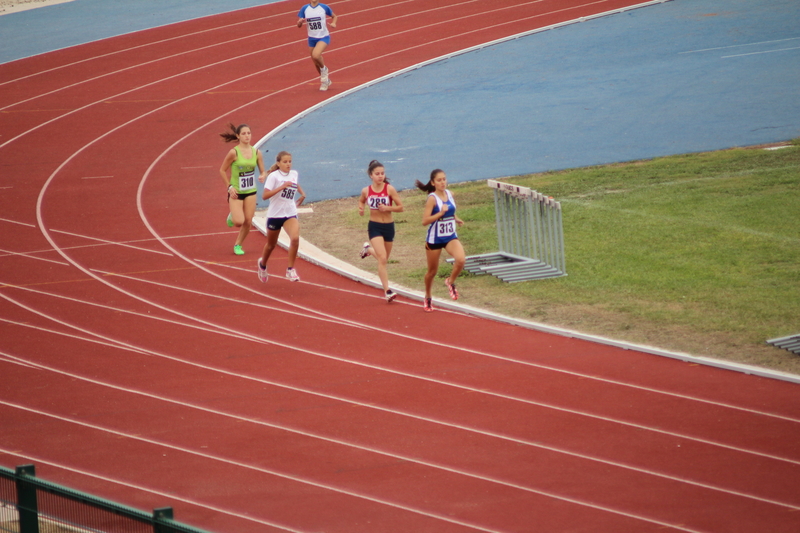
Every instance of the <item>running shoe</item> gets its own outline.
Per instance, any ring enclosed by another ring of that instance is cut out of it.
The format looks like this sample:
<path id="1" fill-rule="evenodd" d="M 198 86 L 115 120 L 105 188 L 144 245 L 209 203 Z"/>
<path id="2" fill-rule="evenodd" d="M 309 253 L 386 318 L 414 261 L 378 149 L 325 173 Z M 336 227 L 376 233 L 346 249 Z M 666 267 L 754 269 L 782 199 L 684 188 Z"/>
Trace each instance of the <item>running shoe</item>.
<path id="1" fill-rule="evenodd" d="M 234 248 L 234 254 L 237 255 L 244 255 L 245 253 L 241 245 L 235 245 Z"/>
<path id="2" fill-rule="evenodd" d="M 362 248 L 362 249 L 359 253 L 360 258 L 363 259 L 369 256 L 369 250 L 370 244 L 369 242 L 365 242 Z"/>
<path id="3" fill-rule="evenodd" d="M 293 282 L 301 281 L 300 280 L 299 275 L 297 274 L 295 269 L 293 268 L 287 268 L 286 273 L 286 278 Z"/>
<path id="4" fill-rule="evenodd" d="M 454 300 L 458 300 L 459 295 L 457 290 L 455 284 L 451 283 L 449 278 L 445 279 L 445 284 L 449 291 L 450 296 Z"/>
<path id="5" fill-rule="evenodd" d="M 321 81 L 320 90 L 321 91 L 327 91 L 330 86 L 332 83 L 329 79 L 325 78 L 325 79 Z"/>
<path id="6" fill-rule="evenodd" d="M 424 298 L 423 303 L 423 309 L 425 312 L 429 312 L 433 311 L 432 302 L 431 298 Z"/>
<path id="7" fill-rule="evenodd" d="M 228 227 L 233 227 L 234 225 L 234 223 L 232 219 L 232 215 L 230 213 L 227 217 L 226 224 L 227 222 Z"/>
<path id="8" fill-rule="evenodd" d="M 386 299 L 388 304 L 389 303 L 390 303 L 396 299 L 397 296 L 398 295 L 391 290 L 388 290 L 385 294 Z"/>
<path id="9" fill-rule="evenodd" d="M 257 259 L 257 268 L 258 278 L 262 283 L 266 283 L 269 277 L 266 266 L 262 266 L 261 259 Z"/>

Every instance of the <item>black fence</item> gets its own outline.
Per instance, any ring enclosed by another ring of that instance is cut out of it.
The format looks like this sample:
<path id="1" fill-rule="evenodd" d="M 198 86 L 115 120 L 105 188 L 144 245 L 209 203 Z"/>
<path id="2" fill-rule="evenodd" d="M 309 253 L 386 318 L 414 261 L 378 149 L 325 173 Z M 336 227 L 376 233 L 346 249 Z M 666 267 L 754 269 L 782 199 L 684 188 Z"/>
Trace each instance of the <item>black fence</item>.
<path id="1" fill-rule="evenodd" d="M 80 533 L 85 532 L 122 533 L 209 533 L 203 530 L 174 521 L 172 508 L 167 507 L 154 510 L 152 514 L 122 505 L 36 478 L 34 465 L 24 465 L 12 470 L 0 466 L 0 532 L 19 533 Z"/>

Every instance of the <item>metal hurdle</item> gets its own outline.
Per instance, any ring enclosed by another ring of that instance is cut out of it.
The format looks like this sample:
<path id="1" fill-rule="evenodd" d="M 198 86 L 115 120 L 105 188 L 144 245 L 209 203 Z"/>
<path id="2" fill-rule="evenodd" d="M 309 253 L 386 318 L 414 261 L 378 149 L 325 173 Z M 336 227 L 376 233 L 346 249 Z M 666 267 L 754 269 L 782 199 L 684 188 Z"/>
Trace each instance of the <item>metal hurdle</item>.
<path id="1" fill-rule="evenodd" d="M 561 204 L 549 197 L 527 188 L 487 179 L 488 186 L 493 189 L 500 252 L 467 257 L 465 268 L 474 274 L 488 274 L 493 275 L 506 282 L 518 282 L 530 280 L 566 276 L 562 215 Z"/>
<path id="2" fill-rule="evenodd" d="M 770 339 L 765 342 L 772 345 L 789 351 L 796 354 L 800 355 L 800 334 L 796 334 L 785 337 Z"/>

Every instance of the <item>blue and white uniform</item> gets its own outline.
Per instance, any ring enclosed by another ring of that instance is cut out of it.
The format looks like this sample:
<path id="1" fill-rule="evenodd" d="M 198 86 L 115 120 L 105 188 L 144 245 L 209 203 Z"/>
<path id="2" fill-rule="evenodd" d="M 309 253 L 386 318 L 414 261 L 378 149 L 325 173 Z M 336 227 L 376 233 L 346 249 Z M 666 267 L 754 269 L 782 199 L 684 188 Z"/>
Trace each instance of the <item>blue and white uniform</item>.
<path id="1" fill-rule="evenodd" d="M 326 17 L 334 17 L 333 13 L 328 5 L 320 3 L 315 8 L 308 3 L 299 10 L 298 17 L 305 19 L 308 33 L 309 39 L 322 39 L 330 35 L 327 26 Z"/>
<path id="2" fill-rule="evenodd" d="M 434 215 L 442 211 L 443 205 L 448 204 L 447 214 L 429 225 L 426 240 L 427 244 L 434 244 L 443 245 L 457 238 L 456 227 L 457 226 L 455 217 L 456 205 L 453 197 L 449 190 L 445 190 L 447 197 L 447 201 L 443 202 L 435 193 L 430 193 L 429 196 L 433 196 L 437 202 L 430 215 Z"/>

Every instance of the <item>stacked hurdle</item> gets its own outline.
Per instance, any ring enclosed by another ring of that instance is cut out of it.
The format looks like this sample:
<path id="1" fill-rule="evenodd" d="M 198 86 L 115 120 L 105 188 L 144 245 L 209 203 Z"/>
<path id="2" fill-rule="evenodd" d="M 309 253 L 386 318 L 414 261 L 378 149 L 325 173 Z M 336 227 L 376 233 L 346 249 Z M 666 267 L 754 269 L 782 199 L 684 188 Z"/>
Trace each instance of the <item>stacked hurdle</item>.
<path id="1" fill-rule="evenodd" d="M 530 280 L 566 276 L 561 204 L 551 198 L 527 188 L 488 179 L 487 184 L 494 192 L 494 198 L 499 247 L 500 252 L 467 257 L 465 268 L 473 274 L 488 274 L 493 275 L 506 282 L 518 282 Z"/>
<path id="2" fill-rule="evenodd" d="M 766 341 L 767 343 L 775 346 L 789 351 L 796 354 L 800 355 L 800 334 L 790 336 L 772 339 Z"/>

